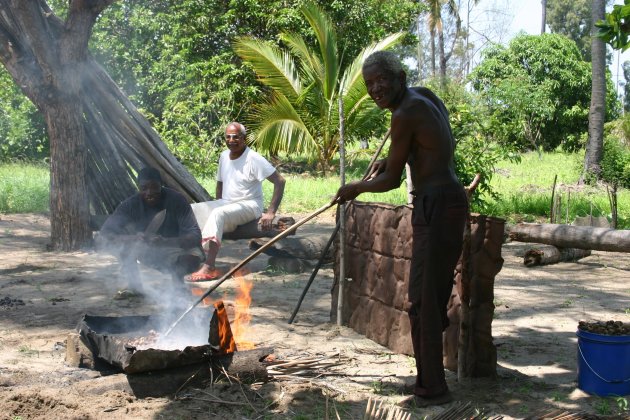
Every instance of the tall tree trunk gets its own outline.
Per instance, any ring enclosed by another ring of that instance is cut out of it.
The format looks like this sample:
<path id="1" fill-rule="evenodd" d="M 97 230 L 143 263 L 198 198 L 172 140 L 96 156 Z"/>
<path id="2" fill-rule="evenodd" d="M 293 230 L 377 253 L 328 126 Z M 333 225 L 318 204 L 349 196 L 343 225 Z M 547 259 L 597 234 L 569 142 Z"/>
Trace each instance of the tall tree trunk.
<path id="1" fill-rule="evenodd" d="M 424 78 L 423 75 L 423 70 L 424 62 L 423 53 L 424 47 L 423 49 L 422 23 L 422 16 L 420 13 L 417 18 L 417 33 L 418 41 L 416 50 L 416 54 L 418 75 L 418 84 L 421 85 Z"/>
<path id="2" fill-rule="evenodd" d="M 432 77 L 436 77 L 436 52 L 435 31 L 433 28 L 430 32 L 431 44 L 431 63 Z"/>
<path id="3" fill-rule="evenodd" d="M 544 34 L 546 31 L 546 16 L 547 0 L 541 0 L 542 6 L 542 15 L 541 30 L 541 34 Z"/>
<path id="4" fill-rule="evenodd" d="M 91 230 L 89 226 L 89 214 L 86 183 L 86 157 L 85 136 L 81 120 L 82 110 L 81 102 L 77 100 L 73 101 L 60 100 L 47 104 L 45 112 L 45 119 L 50 140 L 50 200 L 51 222 L 51 244 L 54 249 L 61 249 L 65 251 L 74 250 L 84 246 L 91 238 Z"/>
<path id="5" fill-rule="evenodd" d="M 588 140 L 585 155 L 583 180 L 588 172 L 599 178 L 601 170 L 600 163 L 602 158 L 603 148 L 603 131 L 605 116 L 605 111 L 606 83 L 605 84 L 606 48 L 605 43 L 595 35 L 596 31 L 595 22 L 604 19 L 606 0 L 593 0 L 592 7 L 592 24 L 591 31 L 592 39 L 591 43 L 592 61 L 592 92 L 589 116 Z"/>
<path id="6" fill-rule="evenodd" d="M 442 89 L 444 90 L 446 86 L 446 70 L 447 58 L 445 53 L 444 38 L 443 28 L 441 26 L 438 31 L 439 60 L 440 68 L 440 84 Z"/>

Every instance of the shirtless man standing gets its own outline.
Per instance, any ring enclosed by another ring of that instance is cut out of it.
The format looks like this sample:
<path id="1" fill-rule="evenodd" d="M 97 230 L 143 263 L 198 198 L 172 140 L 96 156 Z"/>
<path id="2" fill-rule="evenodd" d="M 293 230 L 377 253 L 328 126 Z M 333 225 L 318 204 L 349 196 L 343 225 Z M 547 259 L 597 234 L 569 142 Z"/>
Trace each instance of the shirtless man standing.
<path id="1" fill-rule="evenodd" d="M 409 88 L 399 59 L 392 52 L 378 51 L 365 60 L 362 70 L 368 93 L 379 108 L 391 110 L 391 143 L 388 157 L 374 165 L 371 177 L 364 181 L 353 182 L 341 187 L 337 193 L 338 202 L 351 201 L 363 192 L 383 192 L 399 187 L 405 164 L 410 163 L 413 187 L 413 245 L 408 294 L 412 342 L 417 369 L 417 376 L 411 401 L 418 407 L 443 404 L 453 400 L 445 380 L 442 353 L 442 332 L 448 325 L 446 308 L 453 286 L 454 270 L 462 249 L 463 233 L 468 211 L 468 204 L 464 188 L 456 177 L 454 166 L 454 152 L 455 144 L 444 103 L 427 88 Z"/>

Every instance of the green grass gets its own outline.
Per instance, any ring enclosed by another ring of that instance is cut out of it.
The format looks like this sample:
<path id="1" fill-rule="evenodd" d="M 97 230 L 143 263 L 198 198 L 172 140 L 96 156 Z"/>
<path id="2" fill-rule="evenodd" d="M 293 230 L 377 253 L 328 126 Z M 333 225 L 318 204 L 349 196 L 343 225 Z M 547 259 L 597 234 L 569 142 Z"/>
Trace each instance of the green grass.
<path id="1" fill-rule="evenodd" d="M 549 222 L 551 195 L 554 178 L 557 174 L 556 195 L 561 197 L 562 205 L 560 213 L 562 222 L 570 222 L 577 216 L 605 216 L 610 219 L 611 212 L 605 186 L 577 186 L 583 160 L 583 154 L 545 153 L 539 158 L 537 153 L 523 154 L 521 163 L 500 162 L 490 183 L 498 198 L 484 197 L 485 204 L 481 209 L 473 207 L 473 211 L 504 218 L 511 222 L 525 221 L 536 222 Z M 21 164 L 0 164 L 0 213 L 44 212 L 48 210 L 49 169 L 44 165 Z M 283 174 L 287 180 L 284 198 L 279 213 L 291 214 L 309 213 L 328 203 L 334 195 L 340 184 L 339 176 L 333 175 L 324 177 L 305 170 L 296 163 L 297 170 L 284 170 Z M 369 202 L 381 202 L 399 205 L 406 203 L 406 191 L 404 183 L 398 189 L 379 194 L 363 194 L 357 199 Z M 620 190 L 618 198 L 619 229 L 630 229 L 630 190 Z M 347 169 L 347 182 L 359 179 L 370 157 L 364 159 L 356 159 Z M 210 178 L 200 178 L 200 183 L 213 195 L 215 190 L 215 181 Z M 273 187 L 271 183 L 263 182 L 266 203 L 271 198 Z"/>
<path id="2" fill-rule="evenodd" d="M 49 168 L 44 165 L 38 165 L 18 163 L 0 164 L 0 213 L 34 213 L 45 212 L 49 210 Z"/>
<path id="3" fill-rule="evenodd" d="M 556 196 L 561 196 L 561 208 L 559 213 L 563 223 L 570 222 L 577 216 L 606 216 L 610 221 L 611 211 L 605 185 L 577 186 L 584 154 L 571 154 L 556 152 L 544 153 L 540 158 L 536 152 L 523 154 L 521 163 L 499 162 L 490 184 L 499 197 L 495 200 L 484 196 L 487 203 L 483 209 L 473 209 L 490 215 L 506 218 L 509 222 L 528 221 L 549 222 L 552 190 L 555 176 L 557 175 L 556 188 Z M 618 192 L 618 201 L 619 229 L 630 229 L 630 220 L 627 216 L 630 212 L 630 191 L 622 190 Z"/>

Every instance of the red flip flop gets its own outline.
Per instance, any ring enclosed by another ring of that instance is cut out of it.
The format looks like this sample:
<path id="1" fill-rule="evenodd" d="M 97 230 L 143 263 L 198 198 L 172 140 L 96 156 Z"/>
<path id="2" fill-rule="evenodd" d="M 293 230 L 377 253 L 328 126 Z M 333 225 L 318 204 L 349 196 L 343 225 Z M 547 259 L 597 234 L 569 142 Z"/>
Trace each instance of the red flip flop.
<path id="1" fill-rule="evenodd" d="M 215 280 L 220 277 L 221 274 L 220 271 L 215 269 L 216 270 L 213 270 L 209 273 L 193 273 L 184 277 L 185 282 L 193 282 L 208 281 Z"/>

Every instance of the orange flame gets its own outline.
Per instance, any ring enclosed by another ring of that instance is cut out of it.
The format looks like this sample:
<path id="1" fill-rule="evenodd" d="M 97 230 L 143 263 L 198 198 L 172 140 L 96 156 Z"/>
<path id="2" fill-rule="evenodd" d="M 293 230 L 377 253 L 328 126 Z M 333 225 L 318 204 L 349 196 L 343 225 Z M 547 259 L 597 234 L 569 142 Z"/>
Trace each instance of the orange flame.
<path id="1" fill-rule="evenodd" d="M 253 287 L 253 283 L 251 279 L 251 271 L 244 267 L 233 274 L 238 286 L 238 290 L 234 305 L 235 312 L 232 324 L 232 331 L 239 350 L 250 350 L 255 347 L 254 343 L 246 339 L 250 332 L 249 324 L 251 317 L 249 310 L 252 298 L 250 292 Z"/>
<path id="2" fill-rule="evenodd" d="M 220 354 L 227 354 L 232 353 L 236 351 L 236 345 L 230 326 L 226 310 L 222 301 L 218 300 L 214 305 L 216 311 L 218 330 L 220 350 Z"/>

